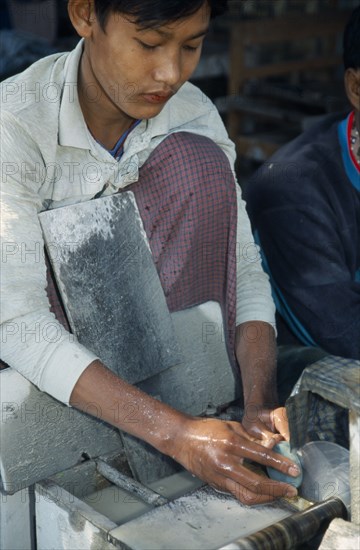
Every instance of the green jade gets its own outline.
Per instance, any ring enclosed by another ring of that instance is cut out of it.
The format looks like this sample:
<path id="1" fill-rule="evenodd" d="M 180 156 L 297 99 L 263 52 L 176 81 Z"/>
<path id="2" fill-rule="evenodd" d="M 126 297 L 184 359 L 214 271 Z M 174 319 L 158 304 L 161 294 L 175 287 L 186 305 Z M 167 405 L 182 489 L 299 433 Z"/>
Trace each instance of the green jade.
<path id="1" fill-rule="evenodd" d="M 279 471 L 273 468 L 267 467 L 266 469 L 269 477 L 274 480 L 279 481 L 293 485 L 297 488 L 301 485 L 303 478 L 302 468 L 300 460 L 296 452 L 292 452 L 290 449 L 290 444 L 286 441 L 282 441 L 275 445 L 272 450 L 277 453 L 289 459 L 296 464 L 299 468 L 301 473 L 297 477 L 293 477 Z"/>

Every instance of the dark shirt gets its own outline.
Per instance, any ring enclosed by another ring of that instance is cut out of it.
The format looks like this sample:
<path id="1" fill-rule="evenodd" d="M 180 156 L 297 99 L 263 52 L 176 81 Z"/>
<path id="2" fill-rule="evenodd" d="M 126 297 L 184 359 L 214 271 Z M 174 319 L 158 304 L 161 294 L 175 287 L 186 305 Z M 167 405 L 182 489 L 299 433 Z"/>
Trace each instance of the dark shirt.
<path id="1" fill-rule="evenodd" d="M 360 173 L 350 156 L 346 131 L 347 122 L 341 114 L 327 117 L 281 149 L 255 173 L 245 190 L 248 211 L 256 237 L 262 248 L 264 266 L 271 278 L 274 298 L 279 312 L 297 339 L 305 345 L 316 345 L 335 355 L 360 359 Z"/>

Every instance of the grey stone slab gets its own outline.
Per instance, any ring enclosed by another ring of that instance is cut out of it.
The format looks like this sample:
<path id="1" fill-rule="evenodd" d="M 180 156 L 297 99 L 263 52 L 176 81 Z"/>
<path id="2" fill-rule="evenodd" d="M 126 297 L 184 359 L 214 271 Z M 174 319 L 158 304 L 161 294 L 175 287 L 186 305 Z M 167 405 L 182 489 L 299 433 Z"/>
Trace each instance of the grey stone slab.
<path id="1" fill-rule="evenodd" d="M 244 505 L 231 496 L 217 493 L 208 486 L 176 500 L 149 512 L 111 531 L 107 536 L 115 543 L 120 541 L 125 547 L 134 550 L 162 549 L 167 550 L 209 550 L 221 547 L 271 524 L 291 515 L 294 511 L 283 503 L 277 502 L 273 504 L 250 507 Z"/>
<path id="2" fill-rule="evenodd" d="M 212 408 L 229 403 L 241 396 L 241 382 L 238 368 L 233 369 L 230 363 L 225 343 L 222 314 L 218 304 L 212 303 L 211 305 L 191 308 L 171 314 L 175 333 L 185 359 L 181 364 L 166 370 L 138 384 L 140 388 L 168 403 L 177 409 L 193 415 L 198 415 L 205 412 L 208 408 Z"/>
<path id="3" fill-rule="evenodd" d="M 84 452 L 88 457 L 96 457 L 100 455 L 120 451 L 123 447 L 119 432 L 103 422 L 62 404 L 38 389 L 13 369 L 9 368 L 0 372 L 0 396 L 1 408 L 0 431 L 0 473 L 2 489 L 6 493 L 12 494 L 54 474 L 80 463 Z"/>
<path id="4" fill-rule="evenodd" d="M 196 415 L 203 413 L 208 408 L 228 403 L 240 395 L 239 377 L 232 370 L 226 350 L 221 311 L 217 303 L 210 313 L 200 306 L 170 315 L 132 193 L 126 193 L 43 213 L 40 218 L 52 263 L 73 330 L 82 343 L 95 351 L 114 372 L 153 396 L 179 410 Z M 178 471 L 178 465 L 148 445 L 123 433 L 124 446 L 134 477 L 143 483 L 148 483 Z"/>
<path id="5" fill-rule="evenodd" d="M 33 518 L 30 505 L 31 496 L 27 488 L 13 495 L 5 495 L 0 490 L 0 548 L 4 550 L 29 550 L 33 548 L 32 544 L 33 538 L 32 528 Z M 21 524 L 21 529 L 18 528 Z"/>
<path id="6" fill-rule="evenodd" d="M 49 480 L 45 480 L 35 485 L 36 517 L 36 550 L 83 550 L 87 549 L 96 550 L 112 550 L 116 547 L 108 539 L 108 533 L 117 525 L 101 513 L 96 512 L 93 508 L 64 489 Z"/>
<path id="7" fill-rule="evenodd" d="M 166 370 L 138 384 L 141 389 L 177 409 L 193 415 L 199 415 L 205 412 L 209 407 L 213 408 L 228 403 L 241 396 L 241 384 L 238 372 L 233 370 L 229 361 L 224 340 L 221 311 L 217 304 L 212 304 L 211 309 L 211 316 L 205 307 L 196 307 L 171 314 L 176 336 L 181 346 L 184 360 L 181 364 Z M 129 462 L 135 477 L 144 483 L 149 483 L 157 479 L 173 474 L 180 468 L 173 460 L 162 455 L 145 443 L 127 434 L 123 434 L 124 445 L 128 452 Z"/>
<path id="8" fill-rule="evenodd" d="M 319 550 L 338 550 L 340 549 L 359 550 L 360 546 L 360 529 L 359 525 L 344 520 L 340 518 L 336 518 L 331 522 L 319 547 Z"/>
<path id="9" fill-rule="evenodd" d="M 180 362 L 181 358 L 164 295 L 134 198 L 131 191 L 41 213 L 39 218 L 57 282 L 72 329 L 81 343 L 96 353 L 109 368 L 130 383 L 139 382 Z"/>

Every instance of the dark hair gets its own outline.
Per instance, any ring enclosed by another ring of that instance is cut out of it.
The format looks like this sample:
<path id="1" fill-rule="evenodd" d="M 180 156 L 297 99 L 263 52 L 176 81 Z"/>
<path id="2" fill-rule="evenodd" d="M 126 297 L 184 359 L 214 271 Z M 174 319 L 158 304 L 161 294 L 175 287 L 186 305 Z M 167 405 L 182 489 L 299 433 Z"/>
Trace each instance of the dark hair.
<path id="1" fill-rule="evenodd" d="M 345 69 L 352 68 L 356 69 L 360 68 L 360 6 L 358 6 L 352 13 L 347 24 L 345 28 L 343 40 L 343 55 L 344 65 Z"/>
<path id="2" fill-rule="evenodd" d="M 157 26 L 171 21 L 175 21 L 184 17 L 191 16 L 207 2 L 211 9 L 211 19 L 225 12 L 227 8 L 227 0 L 95 0 L 95 12 L 100 25 L 104 31 L 109 13 L 120 12 L 135 18 L 137 24 L 146 27 Z"/>

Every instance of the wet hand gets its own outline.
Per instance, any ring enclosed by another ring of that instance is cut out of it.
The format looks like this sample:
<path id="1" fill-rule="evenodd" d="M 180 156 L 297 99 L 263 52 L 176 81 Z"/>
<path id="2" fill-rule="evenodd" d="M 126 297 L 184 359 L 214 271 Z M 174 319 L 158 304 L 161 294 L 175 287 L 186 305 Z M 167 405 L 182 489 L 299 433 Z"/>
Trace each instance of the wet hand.
<path id="1" fill-rule="evenodd" d="M 244 410 L 244 414 L 242 424 L 249 435 L 255 438 L 258 443 L 266 447 L 271 448 L 277 443 L 282 440 L 289 441 L 289 428 L 287 415 L 285 407 L 280 407 L 273 409 L 264 408 L 257 405 L 247 405 Z"/>
<path id="2" fill-rule="evenodd" d="M 188 470 L 195 475 L 219 490 L 230 493 L 243 503 L 248 505 L 259 504 L 272 501 L 280 497 L 291 497 L 297 494 L 296 489 L 289 484 L 273 481 L 246 468 L 243 463 L 245 458 L 263 465 L 273 467 L 284 473 L 295 476 L 299 473 L 290 460 L 275 453 L 270 449 L 259 443 L 240 423 L 206 418 L 188 417 L 182 426 L 180 433 L 173 445 L 172 456 Z"/>

